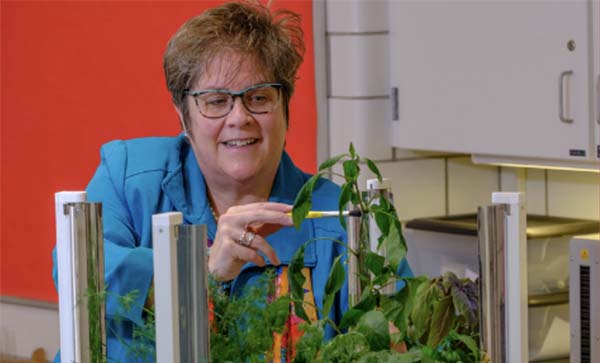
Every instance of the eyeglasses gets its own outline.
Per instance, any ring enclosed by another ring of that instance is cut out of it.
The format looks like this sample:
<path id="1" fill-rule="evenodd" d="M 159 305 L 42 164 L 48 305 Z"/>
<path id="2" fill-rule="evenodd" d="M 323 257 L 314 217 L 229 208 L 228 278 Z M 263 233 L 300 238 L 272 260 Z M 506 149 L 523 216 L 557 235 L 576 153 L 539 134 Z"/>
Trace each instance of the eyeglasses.
<path id="1" fill-rule="evenodd" d="M 236 97 L 240 97 L 245 108 L 250 112 L 254 114 L 263 114 L 271 112 L 277 108 L 279 102 L 282 84 L 278 83 L 265 83 L 252 86 L 237 92 L 232 92 L 227 90 L 217 89 L 201 90 L 195 91 L 189 90 L 185 90 L 183 94 L 193 96 L 200 113 L 205 117 L 214 119 L 223 117 L 229 114 L 233 108 Z"/>

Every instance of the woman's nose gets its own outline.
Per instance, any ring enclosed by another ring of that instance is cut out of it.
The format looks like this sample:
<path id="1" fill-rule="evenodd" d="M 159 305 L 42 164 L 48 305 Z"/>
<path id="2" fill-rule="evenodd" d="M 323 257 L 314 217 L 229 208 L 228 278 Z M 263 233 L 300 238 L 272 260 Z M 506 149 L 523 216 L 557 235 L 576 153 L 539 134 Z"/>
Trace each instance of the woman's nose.
<path id="1" fill-rule="evenodd" d="M 226 120 L 227 124 L 232 126 L 246 124 L 252 122 L 252 116 L 243 103 L 242 98 L 240 97 L 235 97 L 233 101 L 233 107 L 229 114 L 227 115 Z"/>

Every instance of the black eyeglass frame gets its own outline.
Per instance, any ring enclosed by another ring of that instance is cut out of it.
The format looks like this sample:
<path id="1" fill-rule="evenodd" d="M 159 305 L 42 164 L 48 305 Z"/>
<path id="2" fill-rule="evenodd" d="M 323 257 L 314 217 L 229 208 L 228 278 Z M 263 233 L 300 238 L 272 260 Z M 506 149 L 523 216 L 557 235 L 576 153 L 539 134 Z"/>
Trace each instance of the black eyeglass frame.
<path id="1" fill-rule="evenodd" d="M 252 111 L 246 104 L 243 96 L 248 92 L 259 88 L 272 87 L 276 88 L 279 93 L 283 87 L 282 83 L 261 83 L 246 88 L 236 92 L 231 91 L 223 89 L 192 90 L 187 89 L 183 91 L 183 95 L 188 95 L 193 97 L 196 105 L 200 114 L 205 117 L 211 119 L 218 119 L 226 116 L 232 111 L 235 104 L 235 98 L 240 97 L 244 106 L 249 113 L 256 114 L 265 114 L 271 112 L 277 108 L 275 106 L 272 111 L 256 112 Z M 232 100 L 230 108 L 224 115 L 220 116 L 207 116 L 202 112 L 198 102 L 197 96 L 199 96 L 208 93 L 220 93 L 230 95 Z M 281 93 L 280 92 L 278 102 L 281 97 Z"/>

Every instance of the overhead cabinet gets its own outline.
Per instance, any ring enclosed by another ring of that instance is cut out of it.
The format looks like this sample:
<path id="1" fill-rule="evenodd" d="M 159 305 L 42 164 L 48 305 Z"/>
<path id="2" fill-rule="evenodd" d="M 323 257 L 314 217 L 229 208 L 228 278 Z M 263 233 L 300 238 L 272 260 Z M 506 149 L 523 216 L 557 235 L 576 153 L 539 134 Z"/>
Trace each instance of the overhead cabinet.
<path id="1" fill-rule="evenodd" d="M 392 145 L 402 148 L 467 153 L 489 160 L 529 160 L 534 163 L 546 162 L 558 165 L 596 167 L 600 156 L 600 130 L 598 116 L 599 61 L 600 31 L 598 27 L 600 12 L 598 1 L 498 1 L 481 0 L 473 1 L 417 1 L 391 0 L 389 13 L 392 99 Z"/>

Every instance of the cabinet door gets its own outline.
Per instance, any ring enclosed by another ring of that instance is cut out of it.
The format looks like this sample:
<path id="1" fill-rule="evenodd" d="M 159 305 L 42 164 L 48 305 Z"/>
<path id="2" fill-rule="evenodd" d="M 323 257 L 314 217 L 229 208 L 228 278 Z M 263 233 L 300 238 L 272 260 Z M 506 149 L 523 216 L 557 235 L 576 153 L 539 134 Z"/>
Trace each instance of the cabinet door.
<path id="1" fill-rule="evenodd" d="M 600 161 L 600 1 L 593 1 L 592 4 L 592 47 L 593 71 L 592 78 L 594 83 L 591 100 L 593 112 L 592 117 L 593 132 L 595 136 L 595 143 L 591 146 L 595 151 L 597 161 Z"/>
<path id="2" fill-rule="evenodd" d="M 392 125 L 394 146 L 416 149 L 525 157 L 575 160 L 588 159 L 591 151 L 590 118 L 590 36 L 590 1 L 503 1 L 497 0 L 449 1 L 418 1 L 390 0 L 391 86 L 397 88 L 397 107 Z"/>

